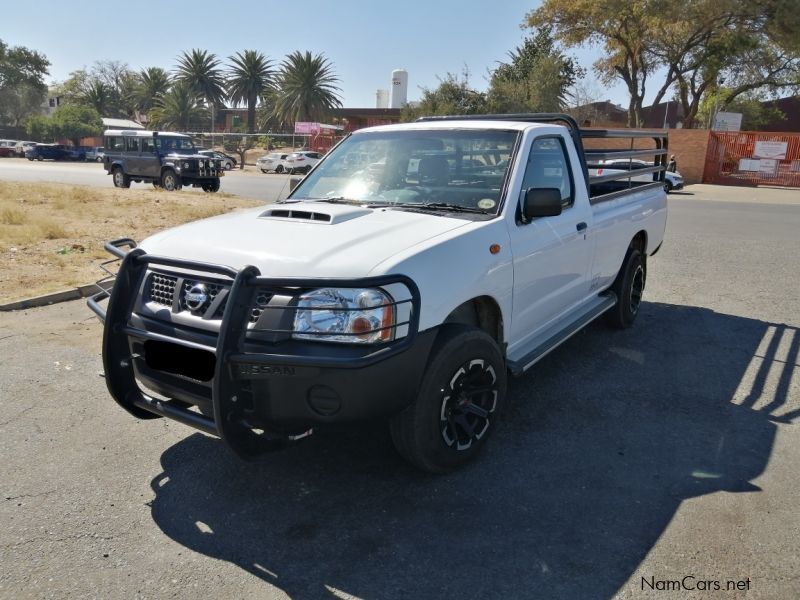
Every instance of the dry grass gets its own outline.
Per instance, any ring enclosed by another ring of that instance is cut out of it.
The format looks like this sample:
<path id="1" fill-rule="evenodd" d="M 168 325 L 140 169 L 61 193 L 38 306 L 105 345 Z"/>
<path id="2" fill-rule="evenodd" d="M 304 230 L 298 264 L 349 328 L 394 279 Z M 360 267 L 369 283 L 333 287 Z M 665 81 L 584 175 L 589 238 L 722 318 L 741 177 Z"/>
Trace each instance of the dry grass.
<path id="1" fill-rule="evenodd" d="M 139 240 L 160 230 L 182 223 L 223 213 L 236 208 L 257 206 L 263 202 L 221 194 L 212 195 L 188 190 L 172 193 L 143 188 L 139 189 L 93 188 L 60 184 L 0 182 L 0 303 L 7 302 L 93 282 L 101 276 L 98 265 L 109 257 L 102 247 L 106 240 L 128 236 Z"/>

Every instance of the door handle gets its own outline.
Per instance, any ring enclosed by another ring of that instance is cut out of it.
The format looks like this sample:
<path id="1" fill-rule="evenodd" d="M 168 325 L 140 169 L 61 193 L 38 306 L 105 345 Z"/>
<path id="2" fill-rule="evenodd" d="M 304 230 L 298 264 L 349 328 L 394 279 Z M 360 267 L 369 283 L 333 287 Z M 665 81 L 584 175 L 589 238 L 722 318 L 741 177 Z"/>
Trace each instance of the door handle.
<path id="1" fill-rule="evenodd" d="M 581 222 L 576 225 L 576 228 L 578 232 L 582 232 L 586 230 L 587 228 L 587 223 L 583 222 Z"/>

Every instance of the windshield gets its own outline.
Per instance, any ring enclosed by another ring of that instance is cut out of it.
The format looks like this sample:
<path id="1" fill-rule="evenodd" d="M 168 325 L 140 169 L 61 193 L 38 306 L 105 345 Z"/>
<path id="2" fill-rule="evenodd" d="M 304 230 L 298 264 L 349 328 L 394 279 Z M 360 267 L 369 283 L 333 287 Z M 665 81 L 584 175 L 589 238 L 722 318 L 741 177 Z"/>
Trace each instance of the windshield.
<path id="1" fill-rule="evenodd" d="M 357 202 L 408 206 L 438 204 L 496 214 L 499 209 L 501 192 L 518 134 L 514 131 L 445 129 L 439 130 L 402 130 L 378 132 L 356 133 L 337 146 L 315 170 L 307 176 L 288 199 L 334 199 Z"/>
<path id="2" fill-rule="evenodd" d="M 177 152 L 194 152 L 195 148 L 191 138 L 164 136 L 159 136 L 154 138 L 156 146 L 159 151 L 164 153 Z"/>

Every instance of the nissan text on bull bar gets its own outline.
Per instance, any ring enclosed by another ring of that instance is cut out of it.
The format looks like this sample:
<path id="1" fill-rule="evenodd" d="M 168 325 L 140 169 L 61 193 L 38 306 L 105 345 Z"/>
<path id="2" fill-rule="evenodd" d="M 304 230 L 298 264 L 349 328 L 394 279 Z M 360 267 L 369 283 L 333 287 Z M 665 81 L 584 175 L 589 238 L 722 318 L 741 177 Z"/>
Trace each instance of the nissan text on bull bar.
<path id="1" fill-rule="evenodd" d="M 665 131 L 581 130 L 572 118 L 558 113 L 424 118 L 412 123 L 359 129 L 339 144 L 279 203 L 178 226 L 142 241 L 116 240 L 105 245 L 119 263 L 112 289 L 89 298 L 89 306 L 104 321 L 103 358 L 107 387 L 117 403 L 138 418 L 168 417 L 222 439 L 237 455 L 248 460 L 294 443 L 324 426 L 385 417 L 398 452 L 415 465 L 431 472 L 447 472 L 476 457 L 497 425 L 505 408 L 507 374 L 520 375 L 578 331 L 601 315 L 612 327 L 630 328 L 642 307 L 648 258 L 661 247 L 668 206 L 664 189 L 667 142 Z M 586 161 L 647 157 L 653 166 L 590 177 Z M 629 149 L 583 149 L 590 137 L 594 148 L 610 138 L 624 138 Z M 642 181 L 643 170 L 655 175 Z"/>

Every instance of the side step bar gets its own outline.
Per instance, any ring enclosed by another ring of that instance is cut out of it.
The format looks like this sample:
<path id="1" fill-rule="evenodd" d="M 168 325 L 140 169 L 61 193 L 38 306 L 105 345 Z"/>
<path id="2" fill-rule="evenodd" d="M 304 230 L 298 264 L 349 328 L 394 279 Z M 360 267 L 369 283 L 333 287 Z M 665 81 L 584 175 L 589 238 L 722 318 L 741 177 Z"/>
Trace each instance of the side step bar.
<path id="1" fill-rule="evenodd" d="M 551 352 L 605 312 L 615 306 L 617 302 L 617 296 L 612 292 L 607 292 L 597 298 L 596 302 L 592 305 L 574 321 L 567 326 L 553 333 L 545 332 L 545 340 L 539 343 L 530 351 L 517 360 L 508 360 L 507 365 L 513 376 L 519 376 Z M 538 342 L 537 338 L 534 343 Z"/>

